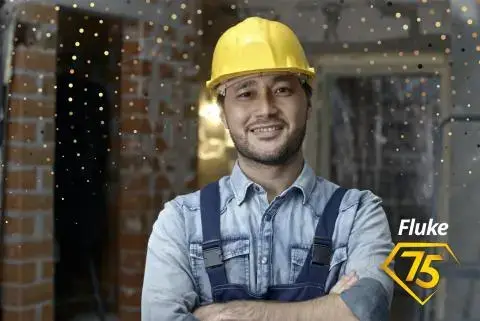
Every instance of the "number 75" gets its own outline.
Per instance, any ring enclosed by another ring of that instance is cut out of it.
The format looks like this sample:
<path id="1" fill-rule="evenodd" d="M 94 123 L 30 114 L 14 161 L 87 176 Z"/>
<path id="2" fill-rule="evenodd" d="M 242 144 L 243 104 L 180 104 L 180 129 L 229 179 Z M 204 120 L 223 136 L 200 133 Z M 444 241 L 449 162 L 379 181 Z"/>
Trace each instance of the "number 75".
<path id="1" fill-rule="evenodd" d="M 415 280 L 415 277 L 422 261 L 425 255 L 425 251 L 404 251 L 401 255 L 401 257 L 413 257 L 414 259 L 413 263 L 407 276 L 406 281 L 410 282 L 414 280 L 416 284 L 425 289 L 430 289 L 434 287 L 438 284 L 440 277 L 438 270 L 430 266 L 433 261 L 443 261 L 443 257 L 438 254 L 427 254 L 425 260 L 422 265 L 419 273 L 424 273 L 431 276 L 431 281 L 425 281 L 417 277 Z"/>

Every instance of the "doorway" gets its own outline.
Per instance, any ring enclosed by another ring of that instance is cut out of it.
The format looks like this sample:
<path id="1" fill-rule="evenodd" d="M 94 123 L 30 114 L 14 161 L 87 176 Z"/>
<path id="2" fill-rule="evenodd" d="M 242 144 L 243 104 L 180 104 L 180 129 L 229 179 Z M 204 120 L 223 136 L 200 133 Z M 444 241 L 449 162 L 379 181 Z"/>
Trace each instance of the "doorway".
<path id="1" fill-rule="evenodd" d="M 116 157 L 111 148 L 117 135 L 112 135 L 115 130 L 119 92 L 121 41 L 121 22 L 113 18 L 62 7 L 59 14 L 57 58 L 56 129 L 54 216 L 55 214 L 55 236 L 57 255 L 55 270 L 55 312 L 56 320 L 78 320 L 79 316 L 95 314 L 102 319 L 115 306 L 116 290 L 116 225 L 114 211 L 108 200 L 115 194 L 115 171 L 109 164 L 115 161 Z"/>
<path id="2" fill-rule="evenodd" d="M 314 101 L 322 106 L 316 110 L 312 121 L 313 129 L 307 136 L 305 147 L 307 158 L 311 160 L 319 175 L 347 188 L 368 189 L 380 196 L 389 222 L 393 242 L 420 241 L 419 237 L 397 236 L 401 218 L 414 218 L 418 221 L 426 221 L 434 215 L 439 221 L 448 222 L 445 206 L 440 206 L 441 200 L 438 179 L 436 175 L 436 160 L 444 155 L 437 155 L 438 150 L 436 135 L 441 122 L 449 113 L 449 87 L 448 66 L 443 56 L 432 54 L 405 57 L 369 54 L 326 56 L 320 59 L 317 68 L 322 74 L 317 90 L 318 97 Z M 425 311 L 404 290 L 395 284 L 395 291 L 392 306 L 392 320 L 422 320 Z M 406 276 L 410 266 L 407 261 L 396 261 L 395 274 Z M 422 293 L 422 289 L 416 287 L 413 292 Z M 437 292 L 438 299 L 444 294 Z"/>

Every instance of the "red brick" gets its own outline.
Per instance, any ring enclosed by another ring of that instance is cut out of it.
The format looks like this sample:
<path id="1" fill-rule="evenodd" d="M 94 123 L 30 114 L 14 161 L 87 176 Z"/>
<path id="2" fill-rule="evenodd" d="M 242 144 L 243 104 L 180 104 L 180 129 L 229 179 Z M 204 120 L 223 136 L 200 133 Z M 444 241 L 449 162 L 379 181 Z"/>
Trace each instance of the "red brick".
<path id="1" fill-rule="evenodd" d="M 186 104 L 184 108 L 184 112 L 185 118 L 190 119 L 198 119 L 199 117 L 198 110 L 196 106 L 196 103 L 189 103 L 191 104 Z"/>
<path id="2" fill-rule="evenodd" d="M 171 186 L 169 181 L 167 177 L 162 175 L 160 175 L 156 178 L 155 183 L 155 188 L 158 189 L 166 189 L 170 187 Z"/>
<path id="3" fill-rule="evenodd" d="M 127 80 L 122 80 L 121 89 L 122 94 L 134 94 L 136 93 L 139 86 L 138 82 L 137 81 Z"/>
<path id="4" fill-rule="evenodd" d="M 52 236 L 54 232 L 54 229 L 53 224 L 54 226 L 53 210 L 52 213 L 47 213 L 49 214 L 44 215 L 44 229 L 45 230 L 41 231 L 42 235 Z"/>
<path id="5" fill-rule="evenodd" d="M 19 171 L 9 170 L 6 177 L 6 188 L 9 189 L 24 189 L 22 190 L 28 189 L 32 190 L 36 189 L 37 179 L 36 170 L 21 170 Z"/>
<path id="6" fill-rule="evenodd" d="M 186 60 L 191 59 L 190 55 L 188 52 L 184 51 L 180 51 L 176 48 L 172 48 L 172 59 L 175 61 L 182 61 Z M 183 56 L 185 54 L 187 55 L 185 59 Z"/>
<path id="7" fill-rule="evenodd" d="M 128 41 L 123 41 L 122 52 L 122 56 L 125 57 L 135 56 L 139 54 L 140 52 L 140 46 L 138 42 L 136 41 L 130 41 L 126 40 Z"/>
<path id="8" fill-rule="evenodd" d="M 140 306 L 141 300 L 141 291 L 140 287 L 135 289 L 120 289 L 119 300 L 119 305 L 121 306 L 136 307 Z M 123 317 L 121 320 L 124 321 Z"/>
<path id="9" fill-rule="evenodd" d="M 141 313 L 140 311 L 120 310 L 119 313 L 119 320 L 124 321 L 136 321 L 141 320 Z"/>
<path id="10" fill-rule="evenodd" d="M 38 87 L 36 81 L 36 80 L 33 76 L 25 75 L 20 75 L 16 74 L 18 75 L 14 75 L 11 81 L 11 89 L 10 87 L 11 92 L 18 94 L 33 94 L 38 92 Z"/>
<path id="11" fill-rule="evenodd" d="M 166 102 L 162 101 L 160 101 L 158 110 L 159 112 L 159 116 L 170 116 L 175 114 L 175 112 Z"/>
<path id="12" fill-rule="evenodd" d="M 3 278 L 4 282 L 9 283 L 22 284 L 26 284 L 34 282 L 37 278 L 36 271 L 36 263 L 28 263 L 14 264 L 5 262 L 3 266 Z"/>
<path id="13" fill-rule="evenodd" d="M 45 121 L 44 126 L 40 133 L 41 135 L 41 141 L 44 142 L 55 142 L 56 133 L 54 121 L 50 122 L 46 122 Z"/>
<path id="14" fill-rule="evenodd" d="M 123 210 L 145 210 L 150 208 L 152 203 L 152 197 L 148 195 L 140 195 L 131 193 L 128 191 L 122 191 L 120 194 L 120 208 Z M 122 182 L 128 180 L 128 178 L 122 177 Z"/>
<path id="15" fill-rule="evenodd" d="M 129 99 L 123 99 L 121 107 L 121 111 L 123 115 L 129 115 L 135 113 L 140 113 L 147 114 L 148 108 L 149 100 L 144 98 L 133 98 Z"/>
<path id="16" fill-rule="evenodd" d="M 1 320 L 10 321 L 29 321 L 36 320 L 36 308 L 34 307 L 23 307 L 20 309 L 16 308 L 18 309 L 12 310 L 11 308 L 3 306 L 3 319 Z"/>
<path id="17" fill-rule="evenodd" d="M 125 179 L 122 185 L 123 188 L 128 191 L 134 191 L 138 192 L 143 191 L 148 192 L 149 188 L 149 185 L 150 175 L 144 174 L 139 174 L 135 176 L 128 178 Z"/>
<path id="18" fill-rule="evenodd" d="M 48 195 L 31 195 L 25 194 L 7 193 L 5 196 L 5 205 L 8 210 L 21 211 L 51 210 L 53 207 L 53 200 L 52 196 Z"/>
<path id="19" fill-rule="evenodd" d="M 24 242 L 21 244 L 6 244 L 4 248 L 5 249 L 4 256 L 5 259 L 19 260 L 26 259 L 52 257 L 53 253 L 53 240 L 46 240 L 48 241 L 30 242 Z"/>
<path id="20" fill-rule="evenodd" d="M 42 90 L 43 95 L 48 96 L 54 96 L 56 92 L 55 85 L 56 85 L 56 81 L 55 77 L 44 77 L 43 81 L 43 85 Z"/>
<path id="21" fill-rule="evenodd" d="M 147 249 L 143 249 L 143 251 L 139 251 L 135 253 L 129 252 L 127 252 L 121 253 L 121 268 L 123 268 L 131 270 L 143 270 L 145 264 L 145 260 L 146 256 L 145 251 Z M 142 239 L 141 240 L 143 243 L 143 238 L 149 238 L 144 235 L 141 235 Z"/>
<path id="22" fill-rule="evenodd" d="M 119 283 L 120 287 L 134 288 L 138 288 L 142 286 L 143 282 L 143 271 L 135 272 L 126 272 L 121 269 L 120 270 L 119 279 Z"/>
<path id="23" fill-rule="evenodd" d="M 120 168 L 123 169 L 138 168 L 136 169 L 147 167 L 153 171 L 158 171 L 160 170 L 159 163 L 158 159 L 156 157 L 146 156 L 144 160 L 144 156 L 140 155 L 123 155 L 120 159 Z"/>
<path id="24" fill-rule="evenodd" d="M 41 262 L 42 267 L 41 271 L 42 270 L 41 278 L 44 279 L 50 279 L 54 277 L 54 262 L 50 260 L 48 261 Z"/>
<path id="25" fill-rule="evenodd" d="M 44 304 L 41 308 L 41 316 L 40 320 L 43 321 L 53 321 L 54 319 L 54 308 L 52 303 L 46 303 L 48 304 Z M 52 298 L 53 300 L 53 296 L 52 294 Z"/>
<path id="26" fill-rule="evenodd" d="M 35 228 L 35 217 L 9 217 L 5 219 L 5 224 L 4 224 L 6 235 L 18 234 L 25 235 L 33 235 Z"/>
<path id="27" fill-rule="evenodd" d="M 56 24 L 58 19 L 58 14 L 53 5 L 45 5 L 32 3 L 28 3 L 22 5 L 19 11 L 19 20 L 23 22 L 35 23 Z"/>
<path id="28" fill-rule="evenodd" d="M 136 130 L 136 133 L 140 133 L 147 134 L 152 133 L 152 129 L 148 119 L 143 118 L 139 119 L 140 118 L 136 118 L 134 119 L 122 119 L 121 122 L 121 131 L 124 133 L 135 133 L 134 130 Z"/>
<path id="29" fill-rule="evenodd" d="M 33 117 L 37 118 L 40 117 L 49 118 L 54 116 L 55 110 L 54 102 L 43 102 L 30 99 L 22 100 L 24 99 L 11 99 L 9 102 L 9 109 L 10 117 L 19 117 L 17 118 L 26 117 Z"/>
<path id="30" fill-rule="evenodd" d="M 43 174 L 43 188 L 49 190 L 53 190 L 54 179 L 54 175 L 52 175 L 52 172 L 49 168 L 48 170 L 44 170 L 42 174 Z"/>
<path id="31" fill-rule="evenodd" d="M 15 54 L 13 60 L 13 64 L 14 68 L 24 69 L 36 71 L 55 72 L 56 68 L 56 56 L 54 52 L 49 52 L 22 47 L 18 46 L 15 50 Z"/>
<path id="32" fill-rule="evenodd" d="M 160 79 L 169 79 L 174 77 L 174 71 L 171 65 L 167 64 L 160 64 L 159 67 L 159 75 Z"/>
<path id="33" fill-rule="evenodd" d="M 160 137 L 159 136 L 156 140 L 156 152 L 157 150 L 160 154 L 161 153 L 167 149 L 168 147 L 164 139 Z"/>
<path id="34" fill-rule="evenodd" d="M 152 71 L 152 63 L 148 61 L 145 61 L 136 59 L 128 58 L 129 59 L 124 59 L 121 65 L 123 75 L 138 75 L 136 76 L 145 75 L 150 75 Z"/>
<path id="35" fill-rule="evenodd" d="M 186 45 L 189 45 L 191 41 L 192 42 L 196 42 L 197 40 L 197 36 L 195 35 L 185 35 L 183 39 L 183 43 Z"/>
<path id="36" fill-rule="evenodd" d="M 35 141 L 36 137 L 36 124 L 32 123 L 21 123 L 14 121 L 8 123 L 7 133 L 7 137 L 11 140 L 19 142 L 30 142 Z"/>
<path id="37" fill-rule="evenodd" d="M 4 305 L 21 307 L 21 306 L 37 304 L 47 300 L 51 300 L 53 291 L 53 282 L 42 282 L 44 283 L 34 284 L 27 286 L 3 285 L 3 303 Z"/>
<path id="38" fill-rule="evenodd" d="M 148 240 L 148 236 L 145 234 L 122 234 L 119 238 L 120 249 L 123 250 L 127 250 L 146 251 L 146 248 Z"/>
<path id="39" fill-rule="evenodd" d="M 53 159 L 54 155 L 52 146 L 47 146 L 47 148 L 31 147 L 16 147 L 8 145 L 7 148 L 7 157 L 9 162 L 18 165 L 50 165 L 53 163 Z"/>

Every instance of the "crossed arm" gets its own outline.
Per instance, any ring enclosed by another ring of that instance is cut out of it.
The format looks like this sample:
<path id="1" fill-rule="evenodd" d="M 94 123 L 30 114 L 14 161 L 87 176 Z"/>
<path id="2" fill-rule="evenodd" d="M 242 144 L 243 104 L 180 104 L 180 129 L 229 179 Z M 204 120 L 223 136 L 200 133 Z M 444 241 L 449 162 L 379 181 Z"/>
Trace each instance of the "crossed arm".
<path id="1" fill-rule="evenodd" d="M 346 273 L 357 272 L 358 278 L 341 281 L 324 297 L 308 301 L 291 303 L 239 301 L 222 304 L 213 304 L 195 309 L 199 304 L 199 295 L 191 269 L 188 255 L 189 251 L 185 233 L 185 222 L 181 208 L 175 201 L 168 202 L 155 223 L 149 240 L 142 293 L 141 321 L 247 321 L 275 321 L 279 320 L 294 321 L 312 320 L 325 321 L 337 320 L 348 321 L 388 321 L 389 308 L 393 292 L 393 283 L 384 272 L 380 271 L 379 267 L 392 249 L 391 237 L 385 213 L 381 208 L 379 199 L 368 194 L 362 201 L 363 205 L 359 208 L 350 234 L 348 246 L 348 258 L 345 264 Z"/>
<path id="2" fill-rule="evenodd" d="M 201 307 L 194 312 L 194 316 L 201 321 L 275 321 L 279 320 L 290 321 L 309 321 L 313 320 L 324 321 L 338 320 L 347 321 L 359 321 L 343 301 L 340 296 L 343 291 L 348 289 L 359 280 L 355 272 L 341 278 L 331 290 L 329 295 L 319 298 L 302 302 L 288 303 L 253 301 L 235 301 L 223 304 L 214 304 Z"/>

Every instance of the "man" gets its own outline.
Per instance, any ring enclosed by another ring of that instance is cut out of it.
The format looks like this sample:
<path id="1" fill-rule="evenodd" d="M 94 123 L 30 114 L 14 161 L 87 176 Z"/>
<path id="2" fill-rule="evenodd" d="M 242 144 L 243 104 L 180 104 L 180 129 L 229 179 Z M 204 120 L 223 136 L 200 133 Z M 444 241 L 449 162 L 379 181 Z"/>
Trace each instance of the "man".
<path id="1" fill-rule="evenodd" d="M 315 175 L 313 171 L 304 160 L 301 149 L 311 108 L 311 87 L 314 71 L 308 64 L 302 47 L 291 29 L 280 23 L 255 17 L 247 19 L 226 31 L 219 40 L 214 51 L 211 80 L 207 82 L 207 88 L 215 93 L 222 108 L 222 117 L 238 152 L 238 159 L 230 176 L 221 179 L 192 194 L 179 196 L 166 204 L 154 225 L 148 246 L 142 297 L 142 321 L 181 320 L 217 321 L 312 320 L 326 321 L 339 320 L 382 321 L 388 318 L 393 289 L 392 281 L 379 268 L 393 247 L 387 220 L 379 199 L 369 191 L 347 190 Z"/>

